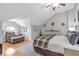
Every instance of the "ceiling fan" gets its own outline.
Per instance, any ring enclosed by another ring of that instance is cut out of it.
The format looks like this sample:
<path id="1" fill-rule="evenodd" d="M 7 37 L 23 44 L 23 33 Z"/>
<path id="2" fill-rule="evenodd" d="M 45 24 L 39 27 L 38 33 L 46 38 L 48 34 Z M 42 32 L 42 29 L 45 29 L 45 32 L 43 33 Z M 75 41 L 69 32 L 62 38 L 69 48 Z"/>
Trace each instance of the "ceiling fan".
<path id="1" fill-rule="evenodd" d="M 54 9 L 52 10 L 55 10 L 57 6 L 65 6 L 67 4 L 61 3 L 49 3 L 51 4 L 46 4 L 42 5 L 46 8 L 51 7 Z"/>

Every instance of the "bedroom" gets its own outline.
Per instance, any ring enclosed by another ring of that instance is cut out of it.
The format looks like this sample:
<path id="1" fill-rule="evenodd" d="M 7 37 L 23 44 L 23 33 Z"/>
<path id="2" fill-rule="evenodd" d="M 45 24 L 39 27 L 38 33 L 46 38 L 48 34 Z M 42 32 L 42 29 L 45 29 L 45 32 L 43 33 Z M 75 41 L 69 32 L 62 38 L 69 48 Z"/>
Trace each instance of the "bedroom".
<path id="1" fill-rule="evenodd" d="M 2 23 L 3 40 L 4 41 L 8 41 L 13 44 L 5 44 L 3 41 L 3 46 L 7 46 L 10 45 L 9 49 L 13 51 L 17 50 L 17 53 L 13 54 L 13 53 L 8 55 L 14 55 L 14 56 L 18 55 L 27 56 L 45 56 L 43 55 L 50 56 L 60 56 L 75 55 L 75 56 L 79 55 L 79 51 L 78 32 L 79 29 L 78 26 L 79 28 L 78 24 L 79 26 L 78 20 L 78 16 L 79 4 L 75 3 L 64 3 L 56 4 L 52 3 L 50 4 L 34 3 L 12 3 L 14 4 L 10 3 L 7 4 L 5 3 L 1 4 L 0 5 L 0 9 L 1 7 L 0 13 L 1 13 L 0 15 Z M 17 43 L 16 41 L 18 41 L 24 38 L 28 40 L 26 41 L 25 41 Z M 17 38 L 13 36 L 16 36 L 17 35 L 21 37 L 21 39 L 17 37 L 18 38 L 16 39 L 10 39 L 11 38 Z M 7 40 L 8 37 L 5 36 L 7 36 L 6 34 L 8 31 L 9 38 L 10 40 Z M 3 54 L 5 56 L 6 51 L 4 51 Z M 4 50 L 7 48 L 3 47 L 3 51 Z M 15 47 L 18 46 L 17 48 L 12 48 Z M 10 51 L 6 52 L 9 53 L 9 52 Z M 54 4 L 54 8 L 53 6 Z M 71 35 L 71 39 L 70 37 Z M 13 40 L 15 41 L 12 41 Z"/>

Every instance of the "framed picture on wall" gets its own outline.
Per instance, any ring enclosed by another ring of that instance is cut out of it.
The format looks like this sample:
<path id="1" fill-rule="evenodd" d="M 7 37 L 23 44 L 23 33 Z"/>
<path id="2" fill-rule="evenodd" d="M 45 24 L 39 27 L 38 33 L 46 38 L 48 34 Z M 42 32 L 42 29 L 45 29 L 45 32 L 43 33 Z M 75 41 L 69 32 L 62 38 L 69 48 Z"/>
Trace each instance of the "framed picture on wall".
<path id="1" fill-rule="evenodd" d="M 66 25 L 64 24 L 66 23 L 61 23 L 62 26 Z"/>
<path id="2" fill-rule="evenodd" d="M 46 27 L 46 24 L 44 24 L 44 27 Z"/>
<path id="3" fill-rule="evenodd" d="M 52 21 L 51 26 L 54 26 L 56 24 L 53 22 Z"/>

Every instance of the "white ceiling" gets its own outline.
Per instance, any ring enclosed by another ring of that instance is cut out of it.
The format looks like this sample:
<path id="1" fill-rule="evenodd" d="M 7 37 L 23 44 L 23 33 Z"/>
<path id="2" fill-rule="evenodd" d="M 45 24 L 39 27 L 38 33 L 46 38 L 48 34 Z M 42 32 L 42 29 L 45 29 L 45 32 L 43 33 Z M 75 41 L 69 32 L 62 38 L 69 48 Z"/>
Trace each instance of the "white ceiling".
<path id="1" fill-rule="evenodd" d="M 52 16 L 55 14 L 62 12 L 64 12 L 68 10 L 73 8 L 75 4 L 73 3 L 67 3 L 65 7 L 56 8 L 56 10 L 54 11 L 50 8 L 45 9 L 47 8 L 42 8 L 42 5 L 44 4 L 40 3 L 16 3 L 18 4 L 12 3 L 7 3 L 1 4 L 0 2 L 0 20 L 7 20 L 12 18 L 19 17 L 19 16 L 24 17 L 30 19 L 32 24 L 35 25 L 39 25 L 43 23 L 47 20 Z"/>

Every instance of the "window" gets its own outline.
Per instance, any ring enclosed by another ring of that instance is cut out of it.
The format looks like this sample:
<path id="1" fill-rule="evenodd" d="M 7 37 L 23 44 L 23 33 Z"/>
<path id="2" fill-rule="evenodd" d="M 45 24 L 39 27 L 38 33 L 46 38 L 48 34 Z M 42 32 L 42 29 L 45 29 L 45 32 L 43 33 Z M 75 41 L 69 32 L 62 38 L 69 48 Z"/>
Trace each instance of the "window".
<path id="1" fill-rule="evenodd" d="M 8 26 L 7 29 L 9 31 L 14 31 L 16 29 L 12 26 Z"/>

